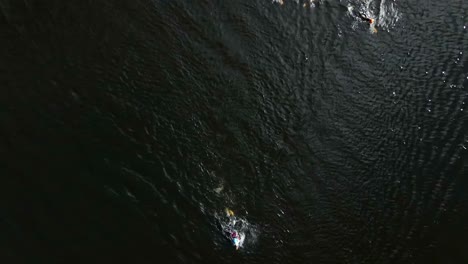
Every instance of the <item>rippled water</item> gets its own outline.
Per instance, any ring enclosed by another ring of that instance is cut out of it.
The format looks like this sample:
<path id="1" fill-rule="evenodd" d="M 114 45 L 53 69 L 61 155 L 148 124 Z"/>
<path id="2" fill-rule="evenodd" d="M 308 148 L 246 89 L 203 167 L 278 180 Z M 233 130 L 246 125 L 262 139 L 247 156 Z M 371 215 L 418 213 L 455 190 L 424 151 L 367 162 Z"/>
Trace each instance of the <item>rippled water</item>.
<path id="1" fill-rule="evenodd" d="M 110 1 L 50 2 L 0 0 L 2 39 L 0 61 L 3 92 L 0 97 L 2 188 L 0 219 L 5 260 L 62 262 L 203 263 L 462 263 L 468 261 L 467 158 L 468 50 L 468 1 L 352 1 L 324 0 L 320 1 L 268 0 L 242 1 Z M 245 245 L 237 252 L 223 234 L 221 216 L 227 206 L 248 223 Z M 358 15 L 375 18 L 375 23 L 369 27 Z"/>

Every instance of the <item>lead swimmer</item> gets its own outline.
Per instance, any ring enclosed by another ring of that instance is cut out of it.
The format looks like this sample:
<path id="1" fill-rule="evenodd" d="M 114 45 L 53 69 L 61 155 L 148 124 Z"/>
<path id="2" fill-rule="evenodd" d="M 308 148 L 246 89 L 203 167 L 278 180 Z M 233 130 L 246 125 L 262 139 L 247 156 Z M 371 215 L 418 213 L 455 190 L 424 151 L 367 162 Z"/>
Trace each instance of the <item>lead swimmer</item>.
<path id="1" fill-rule="evenodd" d="M 373 18 L 369 18 L 363 14 L 359 12 L 357 12 L 358 17 L 362 19 L 361 20 L 368 22 L 369 24 L 373 24 L 374 23 L 374 19 Z"/>

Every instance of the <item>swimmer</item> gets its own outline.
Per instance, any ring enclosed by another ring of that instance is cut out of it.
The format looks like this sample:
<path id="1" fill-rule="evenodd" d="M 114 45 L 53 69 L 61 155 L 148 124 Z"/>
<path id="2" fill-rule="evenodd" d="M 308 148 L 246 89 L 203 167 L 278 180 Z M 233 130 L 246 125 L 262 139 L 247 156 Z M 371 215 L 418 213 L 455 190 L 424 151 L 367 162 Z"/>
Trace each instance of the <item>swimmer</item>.
<path id="1" fill-rule="evenodd" d="M 366 16 L 359 12 L 358 13 L 359 18 L 360 18 L 364 21 L 369 22 L 367 23 L 372 24 L 374 23 L 374 19 L 366 17 Z"/>
<path id="2" fill-rule="evenodd" d="M 236 250 L 238 250 L 240 246 L 242 238 L 238 231 L 236 229 L 236 225 L 238 222 L 233 211 L 227 208 L 225 209 L 228 220 L 226 232 L 227 232 L 231 241 L 236 248 Z M 237 227 L 239 227 L 238 224 Z"/>
<path id="3" fill-rule="evenodd" d="M 365 15 L 362 13 L 358 11 L 353 11 L 353 9 L 351 8 L 349 9 L 353 16 L 360 18 L 363 21 L 368 23 L 370 27 L 371 32 L 373 33 L 377 33 L 377 30 L 375 22 L 376 22 L 374 18 L 370 18 Z"/>

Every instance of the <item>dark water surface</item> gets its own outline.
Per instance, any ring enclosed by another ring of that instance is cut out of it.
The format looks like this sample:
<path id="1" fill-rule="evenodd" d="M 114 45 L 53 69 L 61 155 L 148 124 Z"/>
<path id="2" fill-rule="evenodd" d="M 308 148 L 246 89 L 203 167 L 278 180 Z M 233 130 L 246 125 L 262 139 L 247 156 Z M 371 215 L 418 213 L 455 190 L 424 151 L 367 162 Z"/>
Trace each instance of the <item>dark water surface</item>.
<path id="1" fill-rule="evenodd" d="M 284 0 L 282 5 L 269 0 L 217 1 L 60 1 L 0 0 L 0 81 L 2 88 L 0 96 L 0 176 L 0 251 L 3 263 L 179 263 L 468 263 L 468 129 L 468 2 L 459 0 L 441 1 L 355 1 L 321 0 L 312 5 L 299 1 Z M 226 206 L 248 221 L 251 229 L 242 249 L 236 252 L 220 231 L 219 220 Z M 355 15 L 359 12 L 375 18 L 377 34 Z"/>

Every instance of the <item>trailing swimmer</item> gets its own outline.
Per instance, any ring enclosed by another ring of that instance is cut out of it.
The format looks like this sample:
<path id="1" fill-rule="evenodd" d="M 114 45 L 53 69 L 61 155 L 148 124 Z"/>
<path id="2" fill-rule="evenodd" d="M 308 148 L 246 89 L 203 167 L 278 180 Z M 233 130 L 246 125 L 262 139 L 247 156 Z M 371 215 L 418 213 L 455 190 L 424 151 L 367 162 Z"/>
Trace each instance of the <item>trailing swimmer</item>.
<path id="1" fill-rule="evenodd" d="M 229 238 L 231 241 L 234 247 L 235 247 L 237 251 L 241 245 L 241 243 L 244 239 L 244 235 L 239 233 L 239 232 L 236 228 L 236 223 L 237 221 L 233 211 L 229 209 L 226 208 L 226 214 L 229 220 L 228 224 L 225 231 L 229 234 Z"/>

